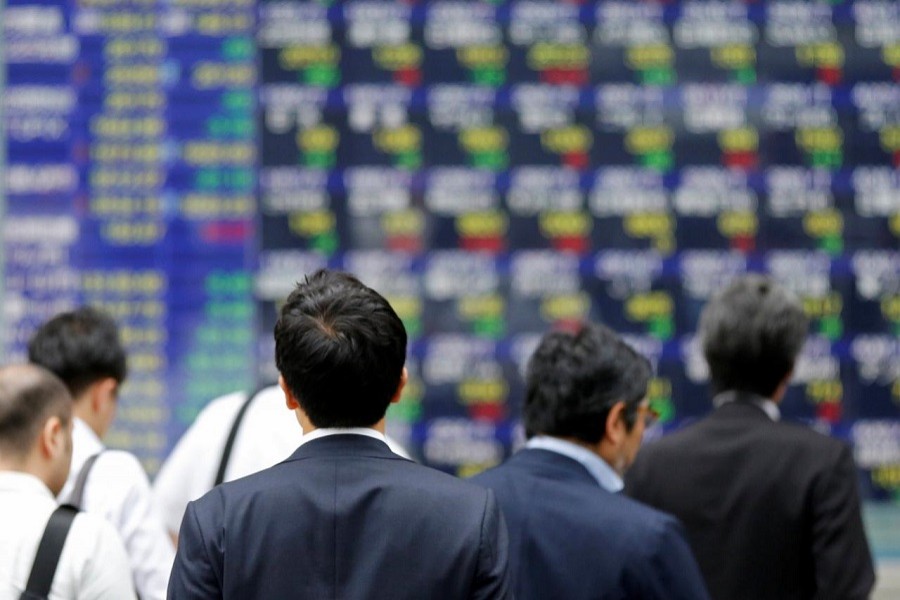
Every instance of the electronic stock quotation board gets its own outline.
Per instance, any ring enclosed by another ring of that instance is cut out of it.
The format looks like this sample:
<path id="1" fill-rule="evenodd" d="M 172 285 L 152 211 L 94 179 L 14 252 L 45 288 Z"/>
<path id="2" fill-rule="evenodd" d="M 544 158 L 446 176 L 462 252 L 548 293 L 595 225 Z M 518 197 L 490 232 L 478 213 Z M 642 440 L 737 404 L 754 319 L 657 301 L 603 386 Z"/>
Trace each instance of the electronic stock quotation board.
<path id="1" fill-rule="evenodd" d="M 275 377 L 271 331 L 278 303 L 304 274 L 325 266 L 353 271 L 391 300 L 410 333 L 410 385 L 390 416 L 391 430 L 428 464 L 463 475 L 502 461 L 521 435 L 516 419 L 522 400 L 522 367 L 541 334 L 550 328 L 582 319 L 601 321 L 622 332 L 656 366 L 649 397 L 663 418 L 653 436 L 703 415 L 709 406 L 705 367 L 693 337 L 701 307 L 713 290 L 745 270 L 769 273 L 800 296 L 813 328 L 783 407 L 786 415 L 853 443 L 866 497 L 898 500 L 900 478 L 900 4 L 889 0 L 653 2 L 505 1 L 7 0 L 2 15 L 5 88 L 2 95 L 4 131 L 3 301 L 5 358 L 20 359 L 33 327 L 56 312 L 85 302 L 98 305 L 119 319 L 132 367 L 110 443 L 136 451 L 151 473 L 207 400 Z"/>

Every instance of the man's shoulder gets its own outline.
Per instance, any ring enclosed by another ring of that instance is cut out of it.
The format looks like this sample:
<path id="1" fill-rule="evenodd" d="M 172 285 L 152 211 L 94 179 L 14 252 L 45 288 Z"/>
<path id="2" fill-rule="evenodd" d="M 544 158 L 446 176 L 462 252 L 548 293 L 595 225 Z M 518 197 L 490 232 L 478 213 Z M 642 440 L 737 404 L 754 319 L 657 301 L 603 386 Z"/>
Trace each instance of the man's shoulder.
<path id="1" fill-rule="evenodd" d="M 444 499 L 449 503 L 471 501 L 483 503 L 486 495 L 486 489 L 430 467 L 425 466 L 391 453 L 383 458 L 361 457 L 358 461 L 376 461 L 378 472 L 373 474 L 370 481 L 386 491 L 400 488 L 407 489 L 410 495 L 418 498 L 429 497 Z M 268 468 L 217 486 L 195 502 L 198 509 L 211 508 L 256 497 L 273 488 L 296 487 L 299 493 L 311 492 L 314 485 L 309 473 L 316 471 L 330 473 L 334 466 L 319 458 L 289 459 Z"/>
<path id="2" fill-rule="evenodd" d="M 397 467 L 410 474 L 410 476 L 423 481 L 438 488 L 447 488 L 460 491 L 458 493 L 473 494 L 483 498 L 484 492 L 484 488 L 471 482 L 470 480 L 464 480 L 450 474 L 431 467 L 424 466 L 409 460 L 399 461 Z"/>
<path id="3" fill-rule="evenodd" d="M 102 473 L 104 475 L 114 476 L 122 478 L 130 482 L 136 479 L 144 481 L 149 481 L 145 471 L 139 459 L 133 454 L 125 450 L 111 449 L 104 449 L 101 454 L 97 457 L 96 461 L 92 468 L 92 472 Z"/>
<path id="4" fill-rule="evenodd" d="M 829 449 L 835 452 L 845 445 L 842 441 L 818 430 L 813 426 L 803 423 L 780 420 L 774 424 L 773 431 L 776 435 L 785 440 L 785 443 L 792 443 L 800 445 L 809 446 L 818 449 Z"/>
<path id="5" fill-rule="evenodd" d="M 627 496 L 623 493 L 613 495 L 610 504 L 613 524 L 609 530 L 618 529 L 625 532 L 628 537 L 639 542 L 638 546 L 644 546 L 648 550 L 656 550 L 666 538 L 676 531 L 680 534 L 683 530 L 680 521 L 673 516 Z"/>
<path id="6" fill-rule="evenodd" d="M 491 487 L 509 478 L 510 477 L 508 461 L 496 466 L 492 467 L 480 472 L 466 480 L 471 483 L 483 487 Z"/>
<path id="7" fill-rule="evenodd" d="M 664 433 L 655 439 L 645 440 L 640 449 L 640 453 L 671 452 L 683 447 L 689 448 L 695 447 L 699 440 L 707 435 L 707 431 L 713 424 L 710 414 L 706 416 L 688 421 L 681 424 L 675 429 Z"/>
<path id="8" fill-rule="evenodd" d="M 808 425 L 800 423 L 794 423 L 779 421 L 773 429 L 774 433 L 772 437 L 772 450 L 791 454 L 798 459 L 808 461 L 808 463 L 832 464 L 839 460 L 843 455 L 851 456 L 850 448 L 847 442 L 819 431 Z"/>
<path id="9" fill-rule="evenodd" d="M 730 436 L 727 431 L 714 429 L 718 426 L 709 417 L 703 420 L 643 445 L 625 478 L 627 491 L 643 498 L 643 491 L 667 485 L 680 485 L 680 480 L 699 460 L 708 465 L 727 463 L 739 455 L 750 454 L 764 460 L 777 461 L 794 469 L 807 470 L 811 468 L 828 469 L 850 454 L 849 446 L 843 441 L 820 432 L 804 424 L 781 421 L 774 422 L 761 420 Z"/>
<path id="10" fill-rule="evenodd" d="M 253 401 L 251 405 L 255 410 L 258 406 L 267 406 L 271 404 L 277 404 L 278 408 L 284 408 L 283 399 L 283 393 L 278 385 L 272 385 L 255 390 L 243 390 L 233 392 L 213 398 L 201 409 L 194 421 L 194 425 L 210 426 L 214 425 L 218 426 L 223 420 L 229 422 L 234 418 L 241 407 L 249 399 L 248 394 L 253 394 Z"/>
<path id="11" fill-rule="evenodd" d="M 579 521 L 583 521 L 588 528 L 598 527 L 603 530 L 623 528 L 632 533 L 649 534 L 676 522 L 669 515 L 638 502 L 620 493 L 610 493 L 593 480 L 573 478 L 548 480 L 544 483 L 553 486 L 553 497 L 548 497 L 540 493 L 530 494 L 515 494 L 505 499 L 535 505 L 550 503 L 555 511 L 563 510 L 565 506 L 572 506 Z M 474 484 L 495 490 L 499 495 L 510 496 L 503 491 L 521 484 L 533 476 L 528 466 L 518 461 L 510 459 L 469 479 Z"/>
<path id="12" fill-rule="evenodd" d="M 836 451 L 841 450 L 842 442 L 805 424 L 781 420 L 774 422 L 760 418 L 758 421 L 745 421 L 745 430 L 752 431 L 757 438 L 765 439 L 769 443 Z M 645 442 L 641 449 L 641 453 L 646 455 L 659 454 L 666 454 L 684 449 L 699 449 L 704 438 L 713 436 L 719 424 L 712 414 L 700 419 L 689 423 L 654 440 Z"/>
<path id="13" fill-rule="evenodd" d="M 117 547 L 123 545 L 120 536 L 113 525 L 100 515 L 87 512 L 79 511 L 74 518 L 69 534 L 74 547 L 79 549 L 78 552 L 88 554 L 96 550 L 98 546 L 112 545 Z"/>
<path id="14" fill-rule="evenodd" d="M 247 391 L 238 391 L 217 397 L 209 401 L 201 410 L 194 421 L 193 426 L 219 426 L 221 421 L 227 421 L 233 418 L 243 404 L 247 399 Z"/>

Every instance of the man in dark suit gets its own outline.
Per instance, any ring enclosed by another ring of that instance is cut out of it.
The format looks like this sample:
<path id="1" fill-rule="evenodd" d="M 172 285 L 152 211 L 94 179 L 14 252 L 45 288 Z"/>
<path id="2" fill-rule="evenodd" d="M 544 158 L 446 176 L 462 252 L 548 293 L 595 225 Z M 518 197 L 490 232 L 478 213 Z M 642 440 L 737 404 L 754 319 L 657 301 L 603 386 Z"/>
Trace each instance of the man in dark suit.
<path id="1" fill-rule="evenodd" d="M 525 447 L 502 465 L 476 476 L 473 481 L 495 491 L 510 530 L 510 564 L 518 600 L 642 599 L 703 600 L 708 595 L 679 523 L 673 518 L 616 493 L 622 489 L 621 475 L 635 457 L 642 439 L 649 410 L 645 398 L 650 372 L 649 363 L 606 327 L 587 323 L 574 332 L 551 332 L 544 337 L 528 363 L 523 424 L 529 439 Z"/>
<path id="2" fill-rule="evenodd" d="M 259 473 L 217 487 L 187 507 L 169 589 L 169 599 L 352 599 L 381 598 L 417 600 L 421 599 L 509 598 L 507 534 L 493 494 L 471 484 L 417 464 L 392 453 L 384 441 L 385 412 L 391 402 L 396 402 L 406 381 L 405 362 L 407 337 L 401 321 L 384 298 L 347 274 L 320 271 L 298 285 L 284 305 L 275 328 L 276 360 L 287 405 L 305 432 L 299 448 L 287 460 Z"/>
<path id="3" fill-rule="evenodd" d="M 705 307 L 700 320 L 699 335 L 710 372 L 715 410 L 710 416 L 643 449 L 627 479 L 627 494 L 681 518 L 713 598 L 724 600 L 834 599 L 851 600 L 867 598 L 874 582 L 871 556 L 862 526 L 855 468 L 848 445 L 800 426 L 779 421 L 779 405 L 806 337 L 807 319 L 798 300 L 764 276 L 747 274 L 716 295 Z"/>

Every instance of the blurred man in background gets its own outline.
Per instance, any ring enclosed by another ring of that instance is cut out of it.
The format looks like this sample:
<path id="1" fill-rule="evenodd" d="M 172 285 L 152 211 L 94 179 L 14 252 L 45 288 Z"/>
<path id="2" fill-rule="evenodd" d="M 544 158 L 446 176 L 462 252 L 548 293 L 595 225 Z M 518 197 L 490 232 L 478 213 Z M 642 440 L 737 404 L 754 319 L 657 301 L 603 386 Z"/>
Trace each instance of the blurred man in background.
<path id="1" fill-rule="evenodd" d="M 127 375 L 126 356 L 115 322 L 106 315 L 92 308 L 86 307 L 58 315 L 41 326 L 29 343 L 29 360 L 52 371 L 64 382 L 74 400 L 73 454 L 71 472 L 59 497 L 61 501 L 74 504 L 87 512 L 102 516 L 117 529 L 128 553 L 135 588 L 142 600 L 165 599 L 168 577 L 174 556 L 174 549 L 153 503 L 148 478 L 136 457 L 128 452 L 106 449 L 101 441 L 115 418 L 119 388 Z"/>
<path id="2" fill-rule="evenodd" d="M 518 600 L 621 598 L 701 600 L 708 597 L 701 576 L 677 520 L 618 494 L 623 485 L 621 477 L 639 450 L 649 413 L 646 397 L 651 365 L 608 328 L 600 325 L 585 324 L 575 332 L 555 331 L 545 335 L 528 363 L 523 421 L 528 439 L 525 447 L 502 465 L 478 475 L 472 481 L 495 491 L 510 531 L 510 564 Z"/>
<path id="3" fill-rule="evenodd" d="M 635 498 L 681 518 L 713 598 L 724 600 L 834 599 L 851 600 L 868 598 L 874 583 L 872 560 L 862 525 L 855 467 L 848 445 L 804 427 L 781 422 L 779 408 L 807 334 L 808 321 L 798 300 L 765 276 L 751 274 L 740 278 L 713 297 L 702 312 L 698 335 L 709 367 L 715 411 L 709 417 L 642 450 L 628 476 L 627 492 Z"/>
<path id="4" fill-rule="evenodd" d="M 112 526 L 95 516 L 70 512 L 65 517 L 65 508 L 57 509 L 55 498 L 66 481 L 72 455 L 72 401 L 63 383 L 44 369 L 29 364 L 0 368 L 0 599 L 47 597 L 51 600 L 124 600 L 134 597 L 126 554 L 121 542 Z M 39 545 L 46 550 L 48 543 L 43 537 L 45 529 L 59 528 L 59 517 L 66 521 L 56 545 L 58 555 L 42 553 L 40 562 L 36 561 Z M 32 568 L 39 562 L 48 568 Z M 33 596 L 25 595 L 26 587 Z"/>
<path id="5" fill-rule="evenodd" d="M 171 599 L 389 598 L 393 600 L 508 598 L 507 535 L 492 493 L 395 455 L 384 441 L 385 413 L 390 403 L 398 401 L 407 378 L 405 366 L 407 336 L 402 322 L 384 298 L 348 274 L 320 271 L 300 283 L 284 304 L 275 330 L 276 361 L 287 408 L 283 417 L 304 429 L 300 447 L 286 460 L 261 472 L 218 486 L 186 508 L 169 590 Z"/>

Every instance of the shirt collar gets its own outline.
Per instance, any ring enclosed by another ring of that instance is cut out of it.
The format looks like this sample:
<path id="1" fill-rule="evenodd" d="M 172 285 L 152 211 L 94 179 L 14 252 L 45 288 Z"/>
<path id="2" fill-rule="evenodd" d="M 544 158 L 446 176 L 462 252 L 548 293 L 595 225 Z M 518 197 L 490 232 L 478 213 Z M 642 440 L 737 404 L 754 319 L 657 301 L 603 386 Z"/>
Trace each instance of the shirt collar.
<path id="1" fill-rule="evenodd" d="M 601 487 L 612 493 L 620 492 L 624 486 L 622 478 L 598 455 L 583 447 L 571 442 L 558 438 L 540 435 L 533 437 L 526 442 L 525 447 L 531 449 L 539 449 L 557 453 L 576 461 L 586 469 Z"/>
<path id="2" fill-rule="evenodd" d="M 313 440 L 335 435 L 360 435 L 373 438 L 381 441 L 387 445 L 386 437 L 380 432 L 372 428 L 360 427 L 350 427 L 348 428 L 318 428 L 302 436 L 298 446 L 301 446 Z"/>
<path id="3" fill-rule="evenodd" d="M 36 476 L 29 473 L 16 471 L 0 471 L 0 492 L 8 492 L 27 493 L 40 495 L 52 500 L 56 501 L 46 484 Z"/>
<path id="4" fill-rule="evenodd" d="M 79 450 L 83 449 L 91 455 L 105 448 L 101 440 L 89 425 L 78 417 L 74 417 L 73 434 L 73 438 L 77 437 L 81 446 Z"/>
<path id="5" fill-rule="evenodd" d="M 771 421 L 776 422 L 780 421 L 781 415 L 778 405 L 770 399 L 757 395 L 741 394 L 728 391 L 717 394 L 713 399 L 713 404 L 716 409 L 726 404 L 737 402 L 748 402 L 758 407 L 768 416 Z"/>

